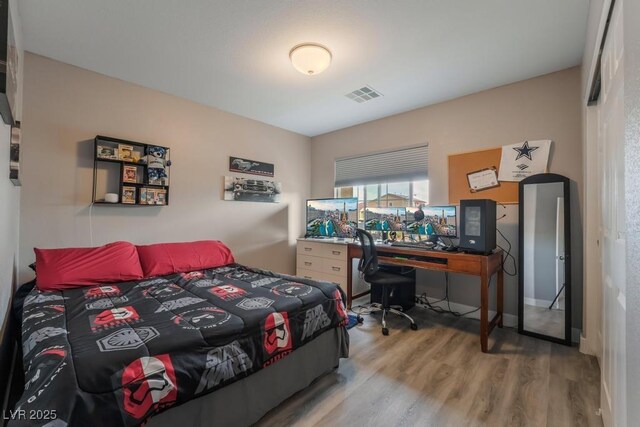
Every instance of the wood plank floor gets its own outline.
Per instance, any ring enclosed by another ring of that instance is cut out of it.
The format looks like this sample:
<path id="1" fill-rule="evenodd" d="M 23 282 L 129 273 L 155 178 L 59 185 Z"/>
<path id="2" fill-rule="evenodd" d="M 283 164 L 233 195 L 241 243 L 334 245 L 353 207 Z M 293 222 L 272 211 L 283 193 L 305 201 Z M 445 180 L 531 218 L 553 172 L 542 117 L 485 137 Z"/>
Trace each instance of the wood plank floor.
<path id="1" fill-rule="evenodd" d="M 380 334 L 379 316 L 365 316 L 365 323 L 350 330 L 351 345 L 350 358 L 342 360 L 339 369 L 318 379 L 311 386 L 295 395 L 267 414 L 257 425 L 262 426 L 559 426 L 602 426 L 601 418 L 595 414 L 599 406 L 600 375 L 596 359 L 580 353 L 575 349 L 524 336 L 509 328 L 495 330 L 490 339 L 490 354 L 480 352 L 479 321 L 438 314 L 416 307 L 411 312 L 419 326 L 419 331 L 410 331 L 407 322 L 395 317 L 389 317 L 390 335 L 385 337 Z"/>

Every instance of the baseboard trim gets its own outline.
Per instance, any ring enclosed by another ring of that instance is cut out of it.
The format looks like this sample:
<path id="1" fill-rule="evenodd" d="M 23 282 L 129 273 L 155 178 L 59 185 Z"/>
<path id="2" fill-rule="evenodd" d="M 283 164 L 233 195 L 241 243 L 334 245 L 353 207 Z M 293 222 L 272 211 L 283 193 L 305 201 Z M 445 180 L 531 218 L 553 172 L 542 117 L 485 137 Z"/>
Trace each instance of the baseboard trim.
<path id="1" fill-rule="evenodd" d="M 518 317 L 519 316 L 507 313 L 503 313 L 503 325 L 507 327 L 518 328 Z M 477 308 L 463 304 L 451 302 L 449 305 L 453 311 L 462 312 L 460 313 L 468 312 Z M 572 328 L 571 333 L 572 337 L 571 338 L 573 343 L 581 343 L 581 329 L 576 328 Z M 478 320 L 480 319 L 480 314 L 478 310 L 465 316 L 467 318 Z M 439 299 L 430 297 L 426 297 L 430 303 L 444 308 L 442 302 L 438 303 Z M 493 317 L 497 312 L 493 310 L 489 310 L 489 318 Z M 416 306 L 421 308 L 428 309 L 426 305 L 417 303 Z"/>
<path id="2" fill-rule="evenodd" d="M 596 355 L 591 347 L 590 342 L 587 338 L 580 334 L 579 341 L 579 351 L 584 354 L 589 355 L 596 356 Z"/>
<path id="3" fill-rule="evenodd" d="M 552 303 L 552 301 L 548 300 L 537 299 L 531 298 L 526 298 L 525 296 L 524 300 L 524 304 L 539 307 L 549 307 Z"/>
<path id="4" fill-rule="evenodd" d="M 518 317 L 515 315 L 507 313 L 503 313 L 503 322 L 504 326 L 517 328 L 518 324 Z M 456 311 L 461 313 L 468 312 L 477 308 L 470 306 L 458 303 L 451 302 L 450 305 L 452 311 Z M 465 318 L 480 320 L 480 312 L 476 311 L 465 316 Z M 428 301 L 433 304 L 444 308 L 442 302 L 438 303 L 435 302 L 440 300 L 436 298 L 427 297 Z M 489 310 L 489 318 L 493 317 L 497 312 L 493 310 Z M 416 304 L 416 306 L 423 308 L 428 309 L 426 305 L 422 304 Z"/>

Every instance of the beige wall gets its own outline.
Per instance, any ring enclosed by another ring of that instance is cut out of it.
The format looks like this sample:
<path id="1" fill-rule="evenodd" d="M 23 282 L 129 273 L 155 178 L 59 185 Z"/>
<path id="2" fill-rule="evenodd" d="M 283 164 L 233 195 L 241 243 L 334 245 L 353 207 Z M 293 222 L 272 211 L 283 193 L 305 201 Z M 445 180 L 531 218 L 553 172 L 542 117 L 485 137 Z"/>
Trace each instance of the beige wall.
<path id="1" fill-rule="evenodd" d="M 90 223 L 95 246 L 120 239 L 141 243 L 203 239 L 221 239 L 231 247 L 239 262 L 289 273 L 295 272 L 295 241 L 304 231 L 304 204 L 310 193 L 310 141 L 307 137 L 169 95 L 31 54 L 27 54 L 25 64 L 24 116 L 23 125 L 23 195 L 21 203 L 21 280 L 31 277 L 26 267 L 34 258 L 33 247 L 90 246 Z M 137 207 L 95 206 L 90 210 L 92 186 L 92 140 L 98 134 L 171 147 L 171 205 L 164 207 Z M 230 154 L 275 163 L 276 180 L 282 181 L 283 201 L 278 204 L 247 202 L 226 202 L 222 200 L 223 176 L 228 173 L 228 158 Z"/>
<path id="2" fill-rule="evenodd" d="M 312 197 L 328 197 L 332 195 L 334 174 L 334 162 L 336 158 L 401 147 L 429 143 L 430 204 L 448 204 L 447 155 L 510 144 L 526 140 L 553 139 L 549 167 L 551 172 L 565 175 L 574 181 L 572 203 L 573 239 L 574 319 L 574 326 L 581 326 L 582 249 L 580 203 L 582 187 L 581 109 L 580 105 L 581 83 L 580 67 L 570 69 L 505 86 L 363 124 L 312 138 Z M 452 296 L 458 302 L 474 306 L 479 304 L 476 281 L 460 276 L 452 279 Z M 505 210 L 499 206 L 498 216 L 505 212 L 508 216 L 499 222 L 499 229 L 507 235 L 514 248 L 513 253 L 517 258 L 517 206 L 510 206 Z M 431 292 L 437 297 L 443 286 L 442 274 L 429 273 L 422 275 L 422 289 Z M 506 311 L 517 314 L 517 279 L 508 277 L 506 283 Z M 507 245 L 499 238 L 499 245 Z"/>

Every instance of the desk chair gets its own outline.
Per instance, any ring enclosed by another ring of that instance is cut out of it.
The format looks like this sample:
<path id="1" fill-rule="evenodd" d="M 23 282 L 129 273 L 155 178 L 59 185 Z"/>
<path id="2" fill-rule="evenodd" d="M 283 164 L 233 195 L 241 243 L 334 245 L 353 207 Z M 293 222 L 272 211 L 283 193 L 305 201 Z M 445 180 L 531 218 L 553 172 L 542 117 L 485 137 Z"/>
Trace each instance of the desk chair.
<path id="1" fill-rule="evenodd" d="M 389 298 L 397 287 L 401 286 L 412 285 L 414 278 L 398 274 L 396 274 L 379 270 L 378 263 L 377 253 L 374 240 L 370 233 L 361 229 L 357 229 L 356 234 L 361 244 L 363 255 L 357 268 L 366 282 L 372 285 L 382 286 L 382 302 L 379 306 L 382 312 L 382 331 L 383 335 L 388 335 L 389 331 L 386 325 L 386 317 L 387 313 L 392 313 L 406 318 L 411 322 L 410 326 L 412 330 L 417 330 L 417 325 L 411 317 L 402 311 L 390 307 Z"/>

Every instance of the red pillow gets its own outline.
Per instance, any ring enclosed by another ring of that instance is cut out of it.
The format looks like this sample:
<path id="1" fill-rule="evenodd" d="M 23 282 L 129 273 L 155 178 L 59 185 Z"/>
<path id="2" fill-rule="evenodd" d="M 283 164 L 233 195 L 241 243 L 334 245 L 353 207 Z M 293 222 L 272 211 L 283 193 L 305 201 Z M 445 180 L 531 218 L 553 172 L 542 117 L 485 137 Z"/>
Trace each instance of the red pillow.
<path id="1" fill-rule="evenodd" d="M 128 242 L 115 242 L 100 247 L 92 248 L 34 249 L 36 256 L 36 269 L 37 273 L 36 284 L 39 289 L 43 291 L 68 289 L 75 287 L 134 280 L 143 278 L 142 270 L 135 245 Z"/>
<path id="2" fill-rule="evenodd" d="M 234 258 L 229 248 L 221 241 L 204 241 L 173 243 L 163 243 L 137 247 L 140 262 L 145 277 L 161 276 L 181 272 L 187 272 L 212 268 L 234 263 Z"/>

